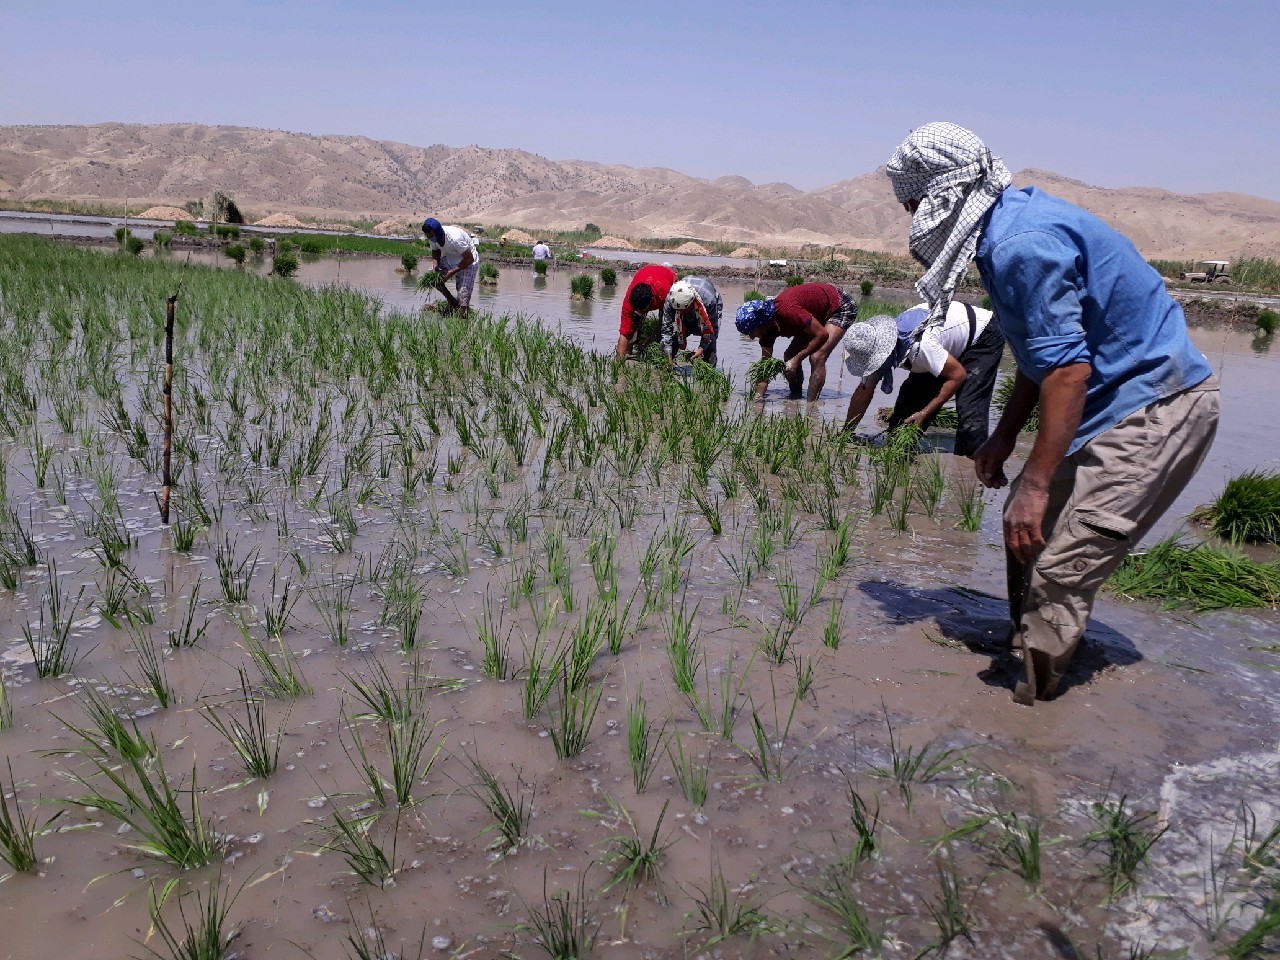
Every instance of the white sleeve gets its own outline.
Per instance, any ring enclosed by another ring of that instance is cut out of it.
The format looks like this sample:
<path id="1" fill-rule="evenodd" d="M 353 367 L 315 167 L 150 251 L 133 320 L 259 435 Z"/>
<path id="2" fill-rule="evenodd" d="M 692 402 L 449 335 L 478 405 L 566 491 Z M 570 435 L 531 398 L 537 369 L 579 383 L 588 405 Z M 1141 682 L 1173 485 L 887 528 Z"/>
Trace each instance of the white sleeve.
<path id="1" fill-rule="evenodd" d="M 928 372 L 935 376 L 940 376 L 949 354 L 936 337 L 931 333 L 927 333 L 920 339 L 918 353 L 911 365 L 912 372 Z"/>

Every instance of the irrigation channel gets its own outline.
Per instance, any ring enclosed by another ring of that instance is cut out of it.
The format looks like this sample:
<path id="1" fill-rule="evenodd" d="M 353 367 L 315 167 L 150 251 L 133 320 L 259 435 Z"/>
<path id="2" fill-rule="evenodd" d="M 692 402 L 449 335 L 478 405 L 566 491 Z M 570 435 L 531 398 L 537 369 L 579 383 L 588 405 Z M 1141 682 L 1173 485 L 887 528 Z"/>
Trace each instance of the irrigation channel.
<path id="1" fill-rule="evenodd" d="M 933 947 L 951 957 L 1264 957 L 1276 947 L 1264 924 L 1280 816 L 1280 628 L 1273 610 L 1190 614 L 1104 596 L 1064 697 L 1031 710 L 1010 703 L 996 509 L 969 531 L 979 498 L 964 463 L 941 451 L 917 458 L 906 483 L 881 450 L 845 443 L 834 428 L 851 385 L 832 368 L 828 399 L 813 412 L 772 395 L 762 414 L 740 396 L 750 347 L 728 332 L 720 349 L 731 381 L 685 379 L 609 362 L 618 298 L 570 304 L 563 272 L 544 282 L 507 268 L 470 321 L 418 314 L 423 298 L 382 259 L 304 262 L 297 282 L 183 262 L 79 250 L 32 238 L 0 237 L 0 453 L 5 461 L 0 552 L 6 810 L 35 824 L 34 870 L 9 870 L 0 888 L 4 956 L 137 956 L 226 909 L 230 956 L 429 956 L 914 957 Z M 1211 462 L 1170 523 L 1214 496 L 1226 475 L 1275 462 L 1276 361 L 1234 330 L 1196 331 L 1224 385 L 1224 423 Z M 177 289 L 173 525 L 158 518 L 165 301 Z M 543 949 L 562 935 L 579 937 L 578 951 Z M 741 285 L 722 284 L 728 313 L 741 301 Z"/>

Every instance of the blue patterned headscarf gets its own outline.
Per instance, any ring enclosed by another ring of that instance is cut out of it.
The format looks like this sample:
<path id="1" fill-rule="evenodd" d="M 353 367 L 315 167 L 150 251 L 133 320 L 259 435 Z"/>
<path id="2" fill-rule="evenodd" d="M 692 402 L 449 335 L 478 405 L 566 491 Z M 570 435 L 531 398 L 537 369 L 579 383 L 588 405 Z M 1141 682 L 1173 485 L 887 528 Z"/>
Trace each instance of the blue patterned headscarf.
<path id="1" fill-rule="evenodd" d="M 770 298 L 744 302 L 738 309 L 735 316 L 735 326 L 743 335 L 748 335 L 759 327 L 772 319 L 774 312 L 774 301 Z"/>

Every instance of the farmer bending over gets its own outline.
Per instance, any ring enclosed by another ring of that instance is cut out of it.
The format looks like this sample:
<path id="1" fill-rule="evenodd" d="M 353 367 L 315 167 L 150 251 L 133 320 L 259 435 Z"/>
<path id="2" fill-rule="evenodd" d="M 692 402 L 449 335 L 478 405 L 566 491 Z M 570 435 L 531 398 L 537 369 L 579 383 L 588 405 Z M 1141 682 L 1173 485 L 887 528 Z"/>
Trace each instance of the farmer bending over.
<path id="1" fill-rule="evenodd" d="M 927 430 L 944 404 L 954 397 L 959 421 L 954 449 L 955 454 L 971 458 L 988 438 L 990 401 L 1004 347 L 1004 339 L 991 311 L 952 301 L 942 324 L 924 325 L 930 310 L 924 303 L 899 314 L 894 320 L 883 315 L 852 325 L 844 340 L 845 366 L 852 375 L 863 379 L 851 396 L 844 428 L 851 432 L 866 413 L 878 382 L 885 393 L 892 393 L 894 369 L 910 371 L 898 393 L 889 424 L 890 431 L 905 423 Z"/>
<path id="2" fill-rule="evenodd" d="M 478 252 L 474 240 L 466 230 L 456 226 L 443 226 L 434 218 L 428 218 L 423 222 L 422 229 L 430 243 L 430 253 L 434 263 L 433 269 L 440 273 L 440 282 L 435 288 L 444 296 L 451 310 L 456 310 L 464 316 L 468 315 L 470 301 L 478 273 Z M 454 279 L 457 294 L 456 298 L 447 288 L 447 281 Z"/>
<path id="3" fill-rule="evenodd" d="M 928 325 L 943 322 L 956 284 L 974 258 L 1018 368 L 1013 394 L 990 438 L 975 454 L 976 476 L 988 487 L 1006 486 L 1005 464 L 1030 413 L 1040 403 L 1040 429 L 1021 472 L 1012 485 L 1003 511 L 1013 637 L 1023 650 L 1024 674 L 1012 697 L 1021 704 L 1053 698 L 1084 633 L 1098 589 L 1183 490 L 1209 451 L 1218 423 L 1218 385 L 1207 362 L 1189 340 L 1182 308 L 1166 293 L 1163 282 L 1127 239 L 1091 214 L 1035 188 L 1014 189 L 1007 169 L 972 132 L 949 123 L 930 123 L 914 131 L 896 150 L 887 167 L 896 197 L 912 215 L 909 242 L 912 255 L 928 269 L 916 286 L 929 305 Z"/>
<path id="4" fill-rule="evenodd" d="M 712 366 L 716 365 L 716 346 L 723 310 L 723 300 L 709 280 L 701 277 L 690 276 L 672 285 L 663 307 L 661 332 L 663 344 L 668 354 L 674 358 L 679 351 L 686 349 L 688 336 L 699 337 L 699 345 L 693 353 L 693 359 L 703 361 Z"/>
<path id="5" fill-rule="evenodd" d="M 641 325 L 650 312 L 662 310 L 672 285 L 677 282 L 677 275 L 671 268 L 664 265 L 651 265 L 643 268 L 635 274 L 624 296 L 616 355 L 618 362 L 625 360 L 629 350 L 635 342 Z"/>
<path id="6" fill-rule="evenodd" d="M 825 383 L 827 359 L 857 316 L 857 302 L 832 285 L 824 283 L 805 283 L 785 289 L 774 298 L 744 303 L 737 313 L 735 323 L 741 333 L 760 342 L 762 359 L 772 357 L 774 343 L 779 336 L 792 338 L 783 356 L 786 366 L 785 377 L 790 388 L 790 399 L 800 399 L 803 382 L 802 360 L 809 359 L 810 375 L 807 400 L 812 402 L 817 400 Z M 763 399 L 768 383 L 763 381 L 757 388 L 757 397 Z"/>

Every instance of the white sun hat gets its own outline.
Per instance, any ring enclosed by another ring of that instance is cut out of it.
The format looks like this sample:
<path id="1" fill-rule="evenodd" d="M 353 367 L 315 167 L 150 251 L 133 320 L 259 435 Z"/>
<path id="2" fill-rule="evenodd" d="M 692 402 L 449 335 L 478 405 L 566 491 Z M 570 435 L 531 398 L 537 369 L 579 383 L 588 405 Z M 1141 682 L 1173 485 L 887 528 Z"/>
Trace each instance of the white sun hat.
<path id="1" fill-rule="evenodd" d="M 692 304 L 696 296 L 696 292 L 693 286 L 688 281 L 680 280 L 672 286 L 668 295 L 668 299 L 676 310 L 684 310 Z"/>
<path id="2" fill-rule="evenodd" d="M 881 314 L 851 325 L 842 338 L 845 368 L 855 377 L 864 377 L 880 368 L 893 352 L 897 342 L 898 332 L 895 318 Z"/>

